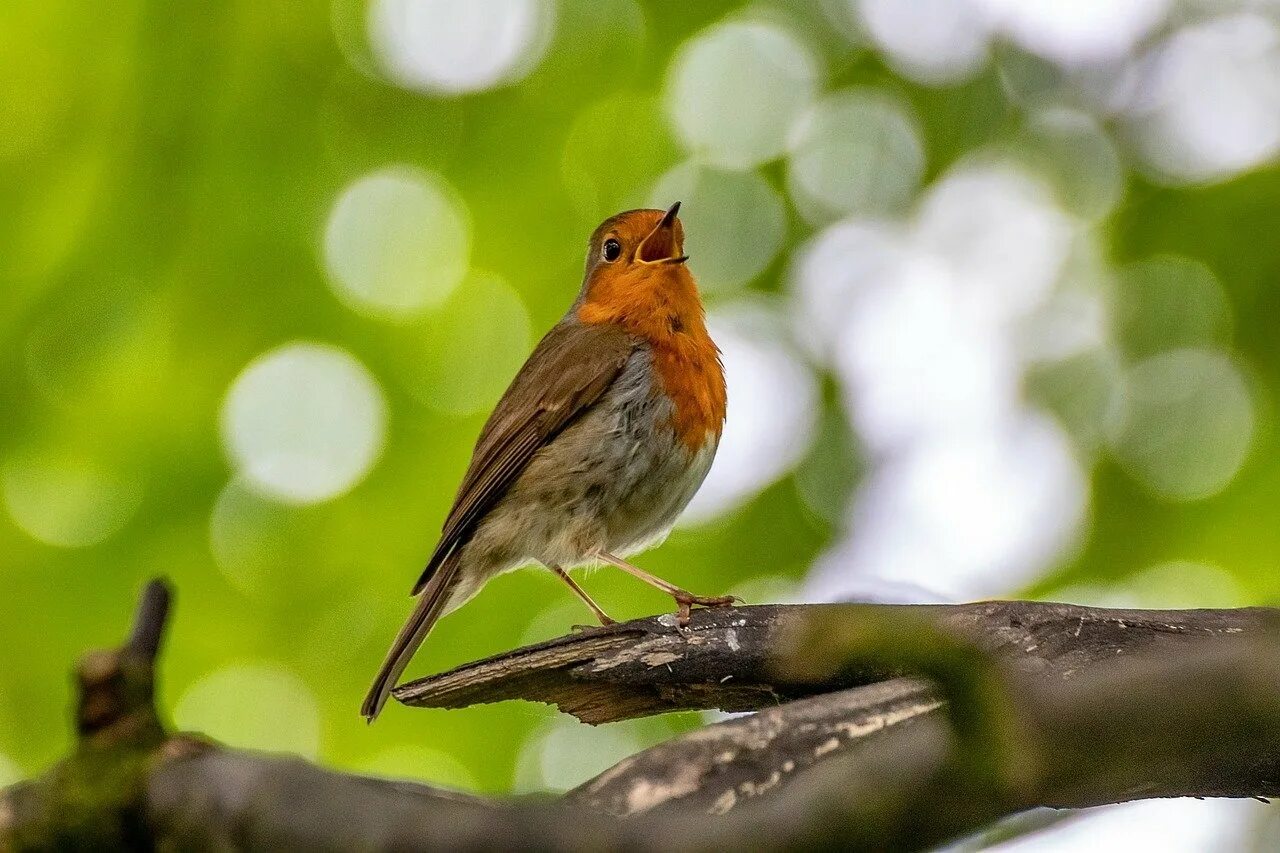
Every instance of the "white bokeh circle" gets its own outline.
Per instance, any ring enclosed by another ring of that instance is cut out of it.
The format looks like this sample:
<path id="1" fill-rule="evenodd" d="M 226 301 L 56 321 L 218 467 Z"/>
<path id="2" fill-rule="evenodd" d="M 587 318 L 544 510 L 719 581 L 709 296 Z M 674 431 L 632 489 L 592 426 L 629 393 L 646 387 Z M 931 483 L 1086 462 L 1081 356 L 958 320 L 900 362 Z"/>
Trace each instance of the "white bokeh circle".
<path id="1" fill-rule="evenodd" d="M 1078 226 L 1057 204 L 1052 193 L 1041 181 L 1012 165 L 998 162 L 963 164 L 953 169 L 929 189 L 916 219 L 914 237 L 918 248 L 944 262 L 956 277 L 956 283 L 983 315 L 999 319 L 1010 319 L 1027 314 L 1048 296 L 1067 258 Z"/>
<path id="2" fill-rule="evenodd" d="M 323 255 L 329 283 L 341 300 L 359 313 L 394 319 L 412 315 L 445 302 L 466 273 L 470 254 L 470 221 L 464 204 L 444 179 L 430 172 L 405 166 L 393 166 L 368 174 L 346 187 L 333 205 L 323 236 Z"/>
<path id="3" fill-rule="evenodd" d="M 407 88 L 443 94 L 460 94 L 488 89 L 519 80 L 534 68 L 545 52 L 554 22 L 554 4 L 546 0 L 372 0 L 368 22 L 370 44 L 385 73 L 398 84 Z"/>
<path id="4" fill-rule="evenodd" d="M 222 437 L 228 453 L 247 485 L 285 502 L 312 503 L 330 499 L 348 491 L 368 473 L 382 451 L 386 426 L 386 405 L 378 382 L 362 364 L 343 349 L 318 343 L 291 342 L 259 356 L 236 377 L 223 403 L 221 417 Z"/>
<path id="5" fill-rule="evenodd" d="M 988 19 L 1022 48 L 1065 66 L 1107 62 L 1122 58 L 1144 37 L 1160 24 L 1168 12 L 1171 0 L 969 0 L 955 5 L 970 5 L 975 15 Z"/>
<path id="6" fill-rule="evenodd" d="M 1221 181 L 1272 160 L 1280 150 L 1280 30 L 1274 22 L 1257 14 L 1242 14 L 1213 20 L 1179 30 L 1137 62 L 1126 83 L 1128 123 L 1140 155 L 1159 178 L 1172 184 Z"/>
<path id="7" fill-rule="evenodd" d="M 820 70 L 810 49 L 794 34 L 778 26 L 760 21 L 733 21 L 712 26 L 681 46 L 672 64 L 666 87 L 666 106 L 678 136 L 693 154 L 715 165 L 731 168 L 749 168 L 782 155 L 792 123 L 808 106 L 817 91 Z"/>
<path id="8" fill-rule="evenodd" d="M 1062 556 L 1078 538 L 1088 506 L 1087 482 L 1066 435 L 1052 420 L 1033 413 L 1022 413 L 988 430 L 946 434 L 920 443 L 890 459 L 862 485 L 852 509 L 848 536 L 817 561 L 806 588 L 817 600 L 839 600 L 864 589 L 898 585 L 930 591 L 935 599 L 954 600 L 1012 593 Z"/>
<path id="9" fill-rule="evenodd" d="M 843 393 L 850 419 L 864 442 L 876 452 L 891 452 L 917 440 L 948 434 L 958 429 L 984 431 L 1007 418 L 1017 405 L 1018 373 L 1008 340 L 990 317 L 965 298 L 947 267 L 926 256 L 917 255 L 857 301 L 845 321 L 835 359 L 836 374 L 843 380 Z"/>
<path id="10" fill-rule="evenodd" d="M 920 128 L 904 103 L 874 90 L 849 89 L 824 97 L 802 116 L 792 133 L 791 152 L 788 159 L 788 185 L 792 196 L 809 217 L 820 221 L 844 214 L 881 215 L 901 213 L 911 201 L 925 167 L 925 155 Z"/>
<path id="11" fill-rule="evenodd" d="M 899 271 L 911 258 L 911 251 L 901 227 L 891 222 L 851 219 L 828 226 L 794 252 L 788 278 L 788 285 L 795 303 L 793 310 L 796 340 L 816 359 L 829 363 L 845 334 L 849 316 L 858 301 L 898 275 Z"/>
<path id="12" fill-rule="evenodd" d="M 971 3 L 964 0 L 847 0 L 858 3 L 858 12 L 863 27 L 877 46 L 887 54 L 888 62 L 905 76 L 921 83 L 934 85 L 954 83 L 976 74 L 987 62 L 990 25 Z"/>

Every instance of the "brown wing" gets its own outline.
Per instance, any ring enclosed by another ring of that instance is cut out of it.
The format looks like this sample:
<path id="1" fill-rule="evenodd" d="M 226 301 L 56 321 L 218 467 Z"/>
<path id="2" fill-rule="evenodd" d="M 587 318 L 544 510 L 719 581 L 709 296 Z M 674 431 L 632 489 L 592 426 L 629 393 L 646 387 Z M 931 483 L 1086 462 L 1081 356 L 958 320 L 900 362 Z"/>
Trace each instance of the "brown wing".
<path id="1" fill-rule="evenodd" d="M 479 522 L 527 466 L 533 455 L 600 397 L 618 375 L 634 347 L 632 336 L 616 326 L 582 324 L 571 318 L 557 325 L 543 338 L 506 391 L 481 432 L 468 469 L 443 528 L 442 536 L 413 591 L 416 595 L 450 554 L 467 542 Z"/>

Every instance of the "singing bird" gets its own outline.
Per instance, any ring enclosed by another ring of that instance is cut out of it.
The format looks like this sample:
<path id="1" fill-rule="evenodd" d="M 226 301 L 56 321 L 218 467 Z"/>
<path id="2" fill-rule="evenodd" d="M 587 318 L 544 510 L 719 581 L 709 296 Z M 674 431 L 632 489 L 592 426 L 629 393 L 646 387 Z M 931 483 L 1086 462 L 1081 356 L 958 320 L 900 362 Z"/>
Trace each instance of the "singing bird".
<path id="1" fill-rule="evenodd" d="M 707 331 L 702 303 L 684 253 L 678 201 L 667 210 L 630 210 L 607 219 L 591 235 L 582 289 L 567 313 L 538 344 L 484 425 L 439 541 L 412 593 L 419 597 L 411 615 L 395 639 L 364 702 L 361 713 L 370 721 L 377 717 L 401 673 L 437 619 L 465 603 L 493 576 L 528 563 L 540 563 L 558 575 L 604 625 L 613 622 L 565 570 L 575 566 L 609 564 L 673 596 L 683 622 L 692 606 L 725 606 L 736 600 L 730 596 L 697 596 L 646 572 L 623 559 L 663 540 L 706 476 L 719 443 L 726 412 L 726 388 L 719 351 Z"/>

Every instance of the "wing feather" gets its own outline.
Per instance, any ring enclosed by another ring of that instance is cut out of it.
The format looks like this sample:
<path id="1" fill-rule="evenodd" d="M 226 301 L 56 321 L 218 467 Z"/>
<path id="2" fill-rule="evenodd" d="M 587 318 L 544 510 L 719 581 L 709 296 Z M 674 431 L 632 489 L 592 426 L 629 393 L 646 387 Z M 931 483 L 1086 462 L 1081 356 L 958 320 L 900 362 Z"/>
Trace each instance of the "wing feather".
<path id="1" fill-rule="evenodd" d="M 495 408 L 480 435 L 469 466 L 443 528 L 442 535 L 413 591 L 419 593 L 446 558 L 469 540 L 477 525 L 521 474 L 536 453 L 593 404 L 615 380 L 636 345 L 632 336 L 616 326 L 582 324 L 573 317 L 557 325 L 542 339 Z"/>

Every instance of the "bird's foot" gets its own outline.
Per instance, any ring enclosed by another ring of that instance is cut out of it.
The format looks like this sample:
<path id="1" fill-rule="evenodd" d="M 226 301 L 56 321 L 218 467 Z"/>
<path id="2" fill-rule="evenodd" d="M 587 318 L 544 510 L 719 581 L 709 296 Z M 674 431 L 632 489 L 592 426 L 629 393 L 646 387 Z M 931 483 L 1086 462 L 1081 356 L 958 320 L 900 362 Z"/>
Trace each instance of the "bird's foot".
<path id="1" fill-rule="evenodd" d="M 692 607 L 696 606 L 710 608 L 731 606 L 736 603 L 743 603 L 741 598 L 733 595 L 715 596 L 701 596 L 690 593 L 684 590 L 678 590 L 672 594 L 677 604 L 677 624 L 681 627 L 687 626 L 690 620 Z"/>

